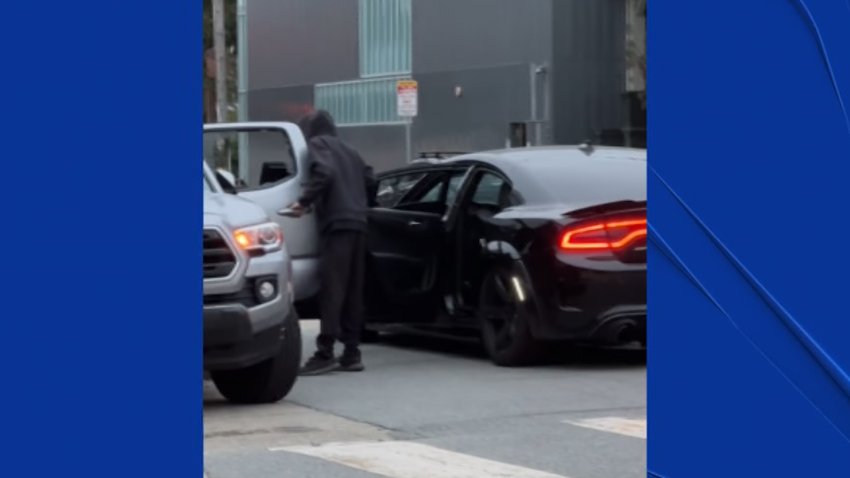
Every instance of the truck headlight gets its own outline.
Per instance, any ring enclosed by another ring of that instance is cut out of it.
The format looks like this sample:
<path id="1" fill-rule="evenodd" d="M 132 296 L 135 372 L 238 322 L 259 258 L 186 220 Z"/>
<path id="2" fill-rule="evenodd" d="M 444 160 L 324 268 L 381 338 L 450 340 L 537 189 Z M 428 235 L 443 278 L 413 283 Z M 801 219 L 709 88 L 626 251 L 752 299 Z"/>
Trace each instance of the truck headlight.
<path id="1" fill-rule="evenodd" d="M 234 240 L 239 247 L 248 252 L 273 252 L 278 250 L 282 247 L 283 241 L 283 236 L 279 226 L 275 223 L 270 222 L 240 229 L 234 232 Z"/>

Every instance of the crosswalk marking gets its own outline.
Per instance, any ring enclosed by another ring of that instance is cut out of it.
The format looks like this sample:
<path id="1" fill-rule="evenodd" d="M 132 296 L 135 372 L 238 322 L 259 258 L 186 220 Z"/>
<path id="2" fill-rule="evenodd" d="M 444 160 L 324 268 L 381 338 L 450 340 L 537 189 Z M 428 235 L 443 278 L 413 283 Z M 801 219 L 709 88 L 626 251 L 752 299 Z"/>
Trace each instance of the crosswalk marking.
<path id="1" fill-rule="evenodd" d="M 647 435 L 646 428 L 646 419 L 633 419 L 618 417 L 604 417 L 600 418 L 593 418 L 577 420 L 564 420 L 563 423 L 565 423 L 578 426 L 642 439 L 646 439 Z"/>
<path id="2" fill-rule="evenodd" d="M 318 446 L 301 446 L 274 448 L 269 450 L 303 454 L 390 478 L 568 478 L 563 476 L 450 451 L 419 443 L 402 441 L 385 441 L 381 442 L 357 442 L 329 444 Z"/>

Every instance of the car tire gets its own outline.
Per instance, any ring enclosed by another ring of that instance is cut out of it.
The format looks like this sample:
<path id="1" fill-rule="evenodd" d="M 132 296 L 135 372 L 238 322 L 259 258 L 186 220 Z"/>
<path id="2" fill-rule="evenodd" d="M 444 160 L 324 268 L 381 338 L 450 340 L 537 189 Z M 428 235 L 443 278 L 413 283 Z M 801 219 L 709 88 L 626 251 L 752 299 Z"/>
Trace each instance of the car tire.
<path id="1" fill-rule="evenodd" d="M 293 309 L 290 315 L 286 320 L 282 331 L 281 346 L 277 355 L 265 361 L 244 369 L 211 372 L 212 380 L 221 394 L 230 402 L 242 404 L 252 404 L 275 403 L 282 399 L 290 392 L 297 378 L 301 360 L 301 350 L 302 346 L 299 320 L 297 312 Z"/>
<path id="2" fill-rule="evenodd" d="M 520 300 L 515 289 L 511 287 L 511 281 L 515 278 L 525 285 L 522 275 L 515 272 L 516 267 L 504 265 L 494 267 L 487 273 L 481 287 L 477 314 L 481 331 L 482 342 L 490 358 L 496 365 L 510 367 L 531 365 L 546 357 L 549 344 L 533 339 L 528 323 L 538 311 L 532 294 L 526 294 L 524 300 Z M 529 291 L 529 287 L 525 286 L 524 290 Z"/>

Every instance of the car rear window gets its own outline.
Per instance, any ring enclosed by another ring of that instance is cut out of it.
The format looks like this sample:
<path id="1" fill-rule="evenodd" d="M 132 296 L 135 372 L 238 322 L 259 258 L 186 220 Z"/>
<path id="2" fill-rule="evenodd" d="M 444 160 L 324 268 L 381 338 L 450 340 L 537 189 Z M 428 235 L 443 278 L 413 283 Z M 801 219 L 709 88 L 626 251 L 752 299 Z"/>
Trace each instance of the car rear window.
<path id="1" fill-rule="evenodd" d="M 590 204 L 611 202 L 625 200 L 646 201 L 646 162 L 638 159 L 618 158 L 609 156 L 597 158 L 593 156 L 563 155 L 548 152 L 544 154 L 537 154 L 511 162 L 515 173 L 515 186 L 528 201 L 542 203 L 557 202 Z"/>

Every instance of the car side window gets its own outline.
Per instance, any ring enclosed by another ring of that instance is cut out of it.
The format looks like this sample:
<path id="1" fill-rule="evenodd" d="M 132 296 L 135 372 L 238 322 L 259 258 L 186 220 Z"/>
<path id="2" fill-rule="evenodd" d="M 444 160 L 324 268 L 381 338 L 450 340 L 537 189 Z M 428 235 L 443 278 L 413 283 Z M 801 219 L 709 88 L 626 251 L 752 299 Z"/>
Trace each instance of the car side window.
<path id="1" fill-rule="evenodd" d="M 432 187 L 427 190 L 422 196 L 415 200 L 410 202 L 430 203 L 439 202 L 444 186 L 444 181 L 439 181 L 434 183 Z"/>
<path id="2" fill-rule="evenodd" d="M 446 200 L 446 205 L 451 205 L 456 201 L 458 192 L 464 177 L 464 173 L 459 173 L 450 177 L 448 185 Z"/>
<path id="3" fill-rule="evenodd" d="M 517 196 L 510 183 L 501 176 L 490 172 L 485 172 L 480 176 L 473 194 L 471 200 L 473 204 L 481 206 L 488 206 L 497 208 L 500 210 L 518 204 Z"/>
<path id="4" fill-rule="evenodd" d="M 425 175 L 424 173 L 415 173 L 411 174 L 396 175 L 379 180 L 376 200 L 379 207 L 390 208 L 394 207 Z"/>
<path id="5" fill-rule="evenodd" d="M 204 157 L 213 169 L 227 172 L 233 177 L 236 189 L 262 189 L 293 178 L 297 172 L 297 165 L 291 142 L 285 133 L 275 130 L 256 130 L 228 131 L 208 131 L 204 133 L 203 142 Z"/>
<path id="6" fill-rule="evenodd" d="M 465 174 L 464 170 L 446 172 L 442 171 L 430 173 L 427 178 L 423 180 L 421 189 L 413 191 L 399 203 L 408 206 L 418 204 L 438 204 L 446 207 L 452 204 L 456 199 L 458 191 Z"/>

